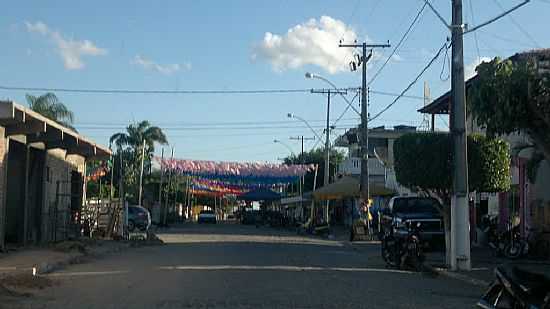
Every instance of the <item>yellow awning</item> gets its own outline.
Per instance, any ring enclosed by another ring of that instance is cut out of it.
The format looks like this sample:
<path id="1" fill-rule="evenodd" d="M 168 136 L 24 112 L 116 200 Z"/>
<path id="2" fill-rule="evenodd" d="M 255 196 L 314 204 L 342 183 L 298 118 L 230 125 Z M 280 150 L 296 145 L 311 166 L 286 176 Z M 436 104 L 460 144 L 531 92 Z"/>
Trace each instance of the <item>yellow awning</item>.
<path id="1" fill-rule="evenodd" d="M 350 176 L 344 176 L 335 182 L 328 185 L 320 188 L 316 190 L 312 193 L 316 200 L 334 200 L 348 198 L 356 198 L 360 196 L 360 183 L 358 179 Z M 375 196 L 383 196 L 392 195 L 396 193 L 394 191 L 383 186 L 372 184 L 370 184 L 369 189 L 370 195 Z"/>

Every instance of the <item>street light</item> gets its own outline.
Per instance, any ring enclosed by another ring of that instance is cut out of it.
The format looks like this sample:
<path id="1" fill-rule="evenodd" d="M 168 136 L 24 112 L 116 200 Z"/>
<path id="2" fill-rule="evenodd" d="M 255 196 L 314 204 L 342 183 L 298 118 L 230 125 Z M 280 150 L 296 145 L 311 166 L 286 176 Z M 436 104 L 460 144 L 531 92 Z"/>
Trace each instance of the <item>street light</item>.
<path id="1" fill-rule="evenodd" d="M 287 144 L 281 141 L 282 140 L 274 139 L 273 141 L 274 143 L 278 143 L 282 145 L 288 149 L 293 156 L 296 156 L 294 152 L 291 147 Z"/>
<path id="2" fill-rule="evenodd" d="M 320 75 L 309 72 L 307 72 L 306 71 L 305 76 L 307 79 L 318 79 L 323 81 L 327 83 L 332 86 L 334 90 L 340 90 L 334 83 L 324 77 Z M 361 115 L 361 114 L 345 96 L 341 93 L 340 94 L 340 95 L 348 105 L 350 107 L 359 115 Z"/>
<path id="3" fill-rule="evenodd" d="M 308 122 L 304 119 L 303 118 L 291 113 L 287 113 L 287 117 L 290 118 L 298 119 L 299 120 L 306 124 L 306 125 L 314 134 L 319 140 L 323 140 L 322 139 L 319 135 L 311 126 Z"/>

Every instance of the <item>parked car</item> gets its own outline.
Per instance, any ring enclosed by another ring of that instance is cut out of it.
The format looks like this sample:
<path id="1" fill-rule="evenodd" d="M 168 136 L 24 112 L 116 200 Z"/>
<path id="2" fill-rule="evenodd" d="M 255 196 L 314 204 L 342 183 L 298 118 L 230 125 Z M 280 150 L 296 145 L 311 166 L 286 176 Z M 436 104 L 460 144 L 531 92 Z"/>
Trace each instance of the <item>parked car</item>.
<path id="1" fill-rule="evenodd" d="M 199 213 L 197 222 L 200 224 L 205 223 L 216 223 L 216 216 L 213 210 L 204 210 Z"/>
<path id="2" fill-rule="evenodd" d="M 131 205 L 133 206 L 128 206 L 128 231 L 133 232 L 137 227 L 141 231 L 147 231 L 151 224 L 151 216 L 148 210 L 141 206 L 135 205 Z"/>
<path id="3" fill-rule="evenodd" d="M 412 224 L 422 223 L 419 234 L 422 241 L 434 244 L 444 242 L 444 227 L 442 217 L 438 209 L 441 207 L 439 203 L 436 199 L 428 197 L 408 196 L 400 196 L 394 197 L 389 201 L 387 208 L 383 209 L 382 214 L 382 225 L 384 230 L 391 229 L 395 237 L 405 237 L 409 234 L 407 227 Z"/>

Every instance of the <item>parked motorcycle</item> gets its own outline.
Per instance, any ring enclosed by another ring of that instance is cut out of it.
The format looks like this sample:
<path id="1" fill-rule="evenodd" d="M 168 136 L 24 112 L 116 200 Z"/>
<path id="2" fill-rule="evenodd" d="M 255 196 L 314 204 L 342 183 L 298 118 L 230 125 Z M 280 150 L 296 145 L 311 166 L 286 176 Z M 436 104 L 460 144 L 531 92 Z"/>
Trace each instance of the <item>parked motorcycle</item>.
<path id="1" fill-rule="evenodd" d="M 494 281 L 478 303 L 478 307 L 488 309 L 506 308 L 527 309 L 550 309 L 550 279 L 543 275 L 526 271 L 515 267 L 508 267 L 500 266 L 495 269 L 496 280 Z"/>
<path id="2" fill-rule="evenodd" d="M 421 271 L 423 268 L 423 263 L 425 258 L 420 237 L 420 231 L 421 223 L 419 222 L 415 224 L 409 223 L 407 225 L 407 234 L 405 238 L 396 237 L 392 230 L 385 233 L 382 239 L 381 249 L 383 258 L 388 266 L 400 269 L 408 266 L 417 271 Z"/>
<path id="3" fill-rule="evenodd" d="M 529 250 L 529 246 L 527 240 L 521 237 L 521 234 L 518 227 L 511 229 L 509 239 L 504 250 L 504 254 L 507 258 L 514 259 L 527 255 Z"/>

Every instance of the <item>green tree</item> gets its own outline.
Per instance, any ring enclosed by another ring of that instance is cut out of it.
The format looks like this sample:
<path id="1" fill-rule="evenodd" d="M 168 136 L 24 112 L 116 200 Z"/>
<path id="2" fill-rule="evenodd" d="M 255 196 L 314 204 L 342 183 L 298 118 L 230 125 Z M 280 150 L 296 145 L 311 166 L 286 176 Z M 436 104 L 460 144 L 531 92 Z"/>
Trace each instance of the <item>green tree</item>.
<path id="1" fill-rule="evenodd" d="M 449 252 L 450 244 L 450 205 L 452 182 L 452 141 L 451 136 L 445 133 L 409 133 L 396 140 L 394 147 L 395 169 L 397 181 L 402 185 L 414 190 L 425 193 L 440 200 L 442 204 L 440 211 L 444 219 L 445 227 L 445 237 L 447 252 Z M 469 190 L 481 192 L 498 192 L 507 191 L 510 187 L 511 182 L 510 167 L 510 157 L 508 144 L 500 139 L 486 137 L 481 135 L 470 135 L 468 139 L 468 164 Z"/>
<path id="2" fill-rule="evenodd" d="M 288 165 L 297 164 L 316 164 L 318 167 L 316 185 L 318 189 L 324 182 L 324 171 L 325 153 L 324 148 L 317 148 L 297 155 L 290 155 L 284 159 L 284 163 Z M 330 175 L 334 175 L 334 174 L 339 163 L 341 163 L 345 155 L 334 148 L 330 150 Z M 315 171 L 308 171 L 304 178 L 304 191 L 309 191 L 313 190 L 314 179 Z"/>
<path id="3" fill-rule="evenodd" d="M 469 108 L 478 123 L 485 128 L 490 136 L 508 134 L 521 131 L 527 133 L 531 140 L 536 151 L 529 165 L 531 176 L 536 175 L 536 168 L 543 157 L 550 163 L 550 109 L 550 74 L 541 70 L 541 64 L 550 60 L 550 50 L 536 51 L 518 54 L 506 60 L 495 58 L 490 62 L 482 63 L 476 68 L 477 74 L 477 80 L 473 84 L 468 96 Z"/>
<path id="4" fill-rule="evenodd" d="M 139 183 L 139 175 L 141 166 L 142 152 L 145 154 L 144 161 L 144 166 L 149 166 L 154 154 L 154 148 L 156 143 L 163 145 L 167 144 L 167 139 L 161 128 L 152 125 L 145 120 L 138 123 L 132 124 L 126 127 L 126 132 L 122 132 L 113 134 L 110 139 L 110 145 L 114 144 L 117 149 L 117 155 L 115 159 L 115 171 L 121 167 L 120 160 L 120 156 L 122 156 L 122 167 L 124 172 L 122 174 L 124 185 L 131 198 L 135 199 L 137 195 Z M 142 148 L 145 144 L 145 149 Z M 118 174 L 121 174 L 119 170 Z"/>
<path id="5" fill-rule="evenodd" d="M 27 94 L 26 99 L 30 109 L 52 120 L 57 122 L 66 127 L 73 129 L 72 125 L 74 120 L 74 116 L 73 112 L 69 110 L 65 104 L 60 101 L 54 93 L 47 93 L 37 97 L 32 95 Z"/>

